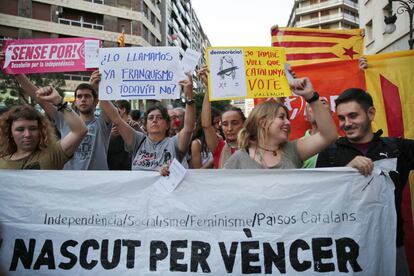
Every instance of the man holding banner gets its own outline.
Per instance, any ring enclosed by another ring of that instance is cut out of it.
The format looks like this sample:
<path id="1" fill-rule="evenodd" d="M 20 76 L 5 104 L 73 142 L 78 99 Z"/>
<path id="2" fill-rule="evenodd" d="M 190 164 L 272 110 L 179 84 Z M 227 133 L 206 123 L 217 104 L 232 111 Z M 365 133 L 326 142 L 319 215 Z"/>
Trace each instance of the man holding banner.
<path id="1" fill-rule="evenodd" d="M 391 158 L 397 158 L 397 165 L 396 170 L 390 174 L 395 185 L 395 198 L 397 214 L 397 256 L 396 275 L 409 275 L 408 267 L 404 249 L 404 244 L 403 221 L 401 213 L 401 204 L 403 188 L 408 179 L 409 172 L 414 169 L 414 141 L 407 139 L 381 137 L 382 129 L 373 134 L 371 123 L 374 119 L 376 111 L 371 96 L 361 89 L 353 88 L 345 90 L 335 101 L 336 105 L 336 110 L 339 120 L 339 126 L 345 132 L 345 137 L 340 138 L 328 148 L 321 152 L 318 157 L 317 163 L 317 167 L 330 167 L 349 166 L 357 169 L 366 176 L 371 175 L 373 168 L 373 161 Z"/>

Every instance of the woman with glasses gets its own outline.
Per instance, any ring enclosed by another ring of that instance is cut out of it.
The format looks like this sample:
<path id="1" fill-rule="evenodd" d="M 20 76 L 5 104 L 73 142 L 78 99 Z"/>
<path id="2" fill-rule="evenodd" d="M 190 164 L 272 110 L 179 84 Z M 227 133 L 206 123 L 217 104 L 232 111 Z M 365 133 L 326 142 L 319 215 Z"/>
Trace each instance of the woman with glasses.
<path id="1" fill-rule="evenodd" d="M 186 98 L 186 109 L 183 129 L 175 136 L 169 138 L 170 120 L 168 112 L 163 106 L 156 106 L 148 109 L 144 116 L 144 123 L 146 127 L 147 134 L 136 131 L 122 119 L 116 109 L 110 101 L 100 101 L 100 105 L 112 122 L 117 128 L 123 139 L 127 149 L 132 155 L 132 170 L 160 171 L 164 166 L 169 164 L 175 158 L 181 163 L 187 152 L 190 144 L 195 122 L 195 106 L 193 98 L 192 79 L 189 75 L 188 79 L 179 82 L 183 87 Z M 101 75 L 97 75 L 95 81 L 99 83 Z"/>

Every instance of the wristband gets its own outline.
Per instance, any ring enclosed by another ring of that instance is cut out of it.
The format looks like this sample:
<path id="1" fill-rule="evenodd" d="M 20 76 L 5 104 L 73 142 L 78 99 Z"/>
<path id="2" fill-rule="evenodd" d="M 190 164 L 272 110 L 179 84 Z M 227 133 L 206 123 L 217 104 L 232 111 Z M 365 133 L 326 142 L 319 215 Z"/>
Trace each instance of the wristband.
<path id="1" fill-rule="evenodd" d="M 320 96 L 319 95 L 316 91 L 314 92 L 313 93 L 313 94 L 311 98 L 307 99 L 305 99 L 307 103 L 311 103 L 318 100 Z"/>
<path id="2" fill-rule="evenodd" d="M 185 104 L 190 105 L 194 104 L 195 103 L 194 99 L 190 99 L 186 98 L 185 100 Z"/>
<path id="3" fill-rule="evenodd" d="M 58 103 L 60 104 L 56 105 L 58 111 L 63 112 L 63 111 L 68 109 L 68 102 L 61 102 L 63 103 Z"/>

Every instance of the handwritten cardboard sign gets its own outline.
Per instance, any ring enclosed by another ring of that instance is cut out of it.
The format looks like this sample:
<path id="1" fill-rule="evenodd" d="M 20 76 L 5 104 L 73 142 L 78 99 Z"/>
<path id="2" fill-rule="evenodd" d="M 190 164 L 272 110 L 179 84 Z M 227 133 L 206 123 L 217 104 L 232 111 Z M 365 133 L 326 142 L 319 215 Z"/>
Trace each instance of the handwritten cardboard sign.
<path id="1" fill-rule="evenodd" d="M 124 48 L 102 48 L 99 52 L 99 69 L 102 75 L 100 86 L 99 98 L 103 100 L 128 99 L 178 99 L 180 95 L 180 88 L 178 84 L 180 72 L 179 48 L 175 47 L 128 47 Z"/>
<path id="2" fill-rule="evenodd" d="M 98 40 L 83 38 L 60 38 L 56 39 L 35 39 L 13 40 L 5 40 L 3 50 L 5 54 L 5 61 L 2 67 L 3 72 L 10 74 L 37 73 L 56 72 L 83 71 L 94 70 L 85 68 L 85 43 Z M 99 48 L 99 42 L 94 44 Z"/>
<path id="3" fill-rule="evenodd" d="M 210 72 L 209 79 L 209 97 L 211 101 L 218 100 L 227 100 L 249 98 L 258 98 L 281 97 L 290 96 L 291 94 L 284 70 L 284 64 L 286 60 L 284 49 L 277 47 L 251 47 L 225 48 L 211 47 L 207 49 L 207 61 Z"/>

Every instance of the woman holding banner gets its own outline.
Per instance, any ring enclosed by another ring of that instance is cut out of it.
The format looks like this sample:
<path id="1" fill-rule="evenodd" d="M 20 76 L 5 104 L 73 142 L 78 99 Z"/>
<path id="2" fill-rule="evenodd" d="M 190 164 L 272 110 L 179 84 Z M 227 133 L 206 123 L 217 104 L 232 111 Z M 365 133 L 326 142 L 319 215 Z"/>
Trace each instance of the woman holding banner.
<path id="1" fill-rule="evenodd" d="M 186 110 L 184 120 L 184 127 L 178 134 L 172 137 L 168 136 L 170 125 L 170 118 L 166 109 L 161 106 L 156 106 L 149 109 L 144 115 L 144 122 L 147 131 L 147 135 L 136 131 L 121 118 L 117 110 L 110 101 L 100 100 L 100 106 L 112 122 L 117 128 L 123 139 L 127 149 L 133 155 L 132 164 L 132 170 L 140 170 L 159 171 L 166 166 L 168 166 L 175 157 L 180 163 L 186 155 L 190 144 L 195 122 L 196 111 L 193 96 L 193 86 L 191 75 L 188 75 L 188 79 L 179 82 L 183 87 L 186 98 Z M 91 77 L 91 82 L 97 86 L 100 80 L 100 74 L 96 70 Z"/>
<path id="2" fill-rule="evenodd" d="M 224 167 L 227 169 L 287 169 L 300 168 L 302 165 L 302 161 L 318 153 L 330 145 L 337 137 L 336 127 L 329 112 L 319 100 L 319 95 L 315 92 L 309 78 L 301 78 L 290 81 L 290 85 L 297 95 L 302 96 L 311 106 L 317 123 L 320 128 L 320 132 L 314 135 L 297 140 L 291 141 L 288 140 L 291 127 L 288 117 L 288 109 L 283 105 L 274 101 L 267 101 L 260 104 L 255 107 L 246 122 L 244 127 L 240 132 L 238 138 L 238 144 L 240 149 L 227 161 Z"/>
<path id="3" fill-rule="evenodd" d="M 67 103 L 62 103 L 63 99 L 53 87 L 44 87 L 36 91 L 36 95 L 39 100 L 51 103 L 62 113 L 65 121 L 68 125 L 70 129 L 69 133 L 59 141 L 56 142 L 54 130 L 47 119 L 30 105 L 14 106 L 0 117 L 0 169 L 31 169 L 54 170 L 62 169 L 64 165 L 75 152 L 87 132 L 85 124 L 71 108 L 67 106 Z"/>
<path id="4" fill-rule="evenodd" d="M 205 93 L 203 103 L 201 115 L 201 122 L 203 129 L 206 143 L 209 149 L 213 153 L 214 163 L 214 168 L 223 168 L 224 164 L 237 149 L 237 135 L 242 128 L 246 118 L 240 108 L 232 107 L 223 112 L 221 116 L 221 124 L 223 131 L 224 139 L 218 136 L 215 128 L 211 121 L 211 104 L 208 98 L 208 93 Z M 197 72 L 205 86 L 208 86 L 207 77 L 208 71 L 207 66 L 205 66 Z"/>

